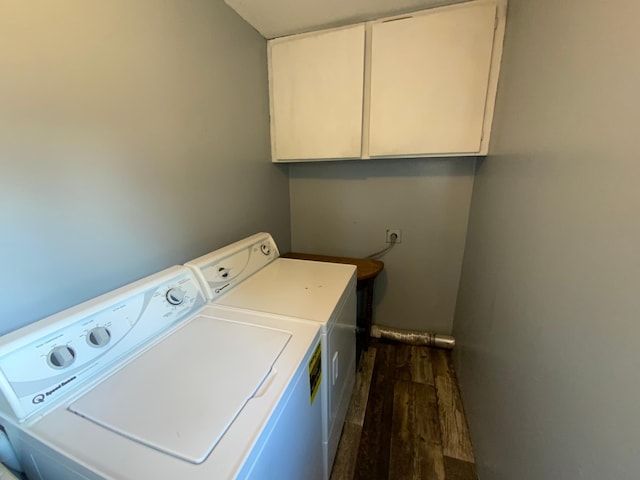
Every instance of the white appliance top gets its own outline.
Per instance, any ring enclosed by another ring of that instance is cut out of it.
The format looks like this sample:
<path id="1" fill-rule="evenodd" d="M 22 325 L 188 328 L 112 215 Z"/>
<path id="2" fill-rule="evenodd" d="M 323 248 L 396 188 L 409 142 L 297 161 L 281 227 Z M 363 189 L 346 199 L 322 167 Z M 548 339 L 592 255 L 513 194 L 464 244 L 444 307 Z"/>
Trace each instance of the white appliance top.
<path id="1" fill-rule="evenodd" d="M 70 410 L 106 428 L 161 451 L 194 463 L 200 463 L 205 460 L 246 403 L 255 393 L 268 375 L 274 363 L 292 336 L 284 331 L 201 316 L 197 316 L 158 344 L 69 406 Z"/>
<path id="2" fill-rule="evenodd" d="M 352 281 L 355 285 L 356 266 L 340 264 L 281 258 L 279 258 L 216 300 L 217 304 L 240 308 L 285 315 L 321 323 L 328 322 Z"/>
<path id="3" fill-rule="evenodd" d="M 356 267 L 351 265 L 291 259 L 278 258 L 279 252 L 271 236 L 267 233 L 259 233 L 186 263 L 193 270 L 208 298 L 215 304 L 289 316 L 326 324 L 330 319 L 338 304 L 347 293 L 350 283 L 355 285 Z"/>
<path id="4" fill-rule="evenodd" d="M 174 328 L 158 342 L 90 390 L 85 389 L 41 417 L 31 419 L 20 426 L 40 441 L 91 467 L 102 478 L 129 480 L 160 478 L 183 479 L 232 479 L 238 476 L 269 421 L 278 411 L 296 375 L 308 383 L 308 365 L 304 363 L 319 342 L 319 325 L 280 316 L 208 305 Z M 198 464 L 177 456 L 176 452 L 193 458 L 201 457 L 222 430 L 223 434 L 204 461 Z M 233 411 L 241 400 L 227 401 L 231 395 L 238 399 L 251 390 L 250 397 L 235 417 Z M 179 444 L 192 434 L 198 439 Z M 71 410 L 83 411 L 90 421 Z M 115 432 L 121 425 L 126 432 Z M 245 382 L 244 375 L 253 377 Z M 132 423 L 122 422 L 127 417 Z M 152 442 L 159 443 L 150 448 Z"/>
<path id="5" fill-rule="evenodd" d="M 27 431 L 33 438 L 90 467 L 101 478 L 135 479 L 142 478 L 237 478 L 271 417 L 282 407 L 294 379 L 308 382 L 309 366 L 303 360 L 310 358 L 319 341 L 319 325 L 286 317 L 208 305 L 199 280 L 188 267 L 173 267 L 0 337 L 0 418 L 3 424 Z M 272 259 L 278 254 L 275 245 L 264 245 L 259 256 Z"/>

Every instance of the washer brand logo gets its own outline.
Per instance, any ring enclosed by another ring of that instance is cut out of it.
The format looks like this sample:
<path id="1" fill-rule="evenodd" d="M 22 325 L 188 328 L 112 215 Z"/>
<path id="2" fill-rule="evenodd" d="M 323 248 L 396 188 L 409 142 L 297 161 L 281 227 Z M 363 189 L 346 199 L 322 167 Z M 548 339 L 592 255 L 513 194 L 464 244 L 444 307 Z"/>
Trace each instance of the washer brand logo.
<path id="1" fill-rule="evenodd" d="M 32 399 L 32 403 L 37 404 L 45 402 L 45 398 L 51 395 L 77 378 L 74 376 L 62 382 L 52 389 L 48 391 L 43 394 L 38 394 Z"/>
<path id="2" fill-rule="evenodd" d="M 219 293 L 230 285 L 230 283 L 228 283 L 223 286 L 219 288 L 215 289 L 215 293 Z"/>

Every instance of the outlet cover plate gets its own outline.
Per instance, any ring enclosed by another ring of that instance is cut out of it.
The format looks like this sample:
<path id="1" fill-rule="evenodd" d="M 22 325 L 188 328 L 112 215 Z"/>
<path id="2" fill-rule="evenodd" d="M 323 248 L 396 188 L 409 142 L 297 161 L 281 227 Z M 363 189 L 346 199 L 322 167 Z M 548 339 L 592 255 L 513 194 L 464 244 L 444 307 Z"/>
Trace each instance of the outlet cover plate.
<path id="1" fill-rule="evenodd" d="M 402 233 L 401 229 L 392 229 L 388 228 L 386 231 L 386 243 L 394 243 L 391 238 L 394 234 L 396 235 L 396 239 L 395 243 L 397 244 L 401 243 L 402 237 Z"/>

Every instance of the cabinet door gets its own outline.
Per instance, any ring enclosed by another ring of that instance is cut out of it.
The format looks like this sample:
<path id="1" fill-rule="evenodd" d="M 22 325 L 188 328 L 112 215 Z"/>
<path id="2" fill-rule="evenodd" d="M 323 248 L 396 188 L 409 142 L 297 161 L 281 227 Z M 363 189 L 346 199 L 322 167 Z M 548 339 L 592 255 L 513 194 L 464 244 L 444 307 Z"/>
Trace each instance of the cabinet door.
<path id="1" fill-rule="evenodd" d="M 479 1 L 426 11 L 414 16 L 373 24 L 372 29 L 370 113 L 370 132 L 369 155 L 374 156 L 403 156 L 469 154 L 480 153 L 492 57 L 496 19 L 496 2 Z"/>
<path id="2" fill-rule="evenodd" d="M 316 159 L 360 158 L 361 154 L 365 29 L 363 24 L 352 27 L 284 38 L 270 41 L 269 48 L 272 157 L 273 161 Z"/>

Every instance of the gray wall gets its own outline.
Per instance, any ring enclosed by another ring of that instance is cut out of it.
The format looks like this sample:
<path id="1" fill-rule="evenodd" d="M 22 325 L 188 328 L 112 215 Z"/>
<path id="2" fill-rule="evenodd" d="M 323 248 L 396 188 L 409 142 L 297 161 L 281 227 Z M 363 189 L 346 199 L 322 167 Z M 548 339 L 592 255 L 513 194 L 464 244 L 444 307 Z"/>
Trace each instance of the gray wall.
<path id="1" fill-rule="evenodd" d="M 479 166 L 475 182 L 467 242 L 454 329 L 458 343 L 456 363 L 482 480 L 637 479 L 640 475 L 640 389 L 638 379 L 640 368 L 640 163 L 638 159 L 640 60 L 640 3 L 634 0 L 607 2 L 595 0 L 510 0 L 507 32 L 490 156 Z"/>
<path id="2" fill-rule="evenodd" d="M 0 263 L 2 270 L 0 289 L 3 293 L 0 334 L 172 265 L 177 264 L 260 230 L 270 230 L 285 251 L 290 240 L 287 166 L 272 166 L 269 156 L 266 41 L 220 0 L 61 1 L 31 2 L 0 0 Z"/>
<path id="3" fill-rule="evenodd" d="M 292 248 L 297 251 L 343 256 L 364 257 L 386 247 L 386 228 L 402 229 L 402 243 L 396 245 L 383 259 L 386 268 L 375 282 L 375 324 L 449 334 L 451 331 L 465 240 L 476 158 L 453 159 L 405 159 L 295 164 L 290 167 Z"/>

